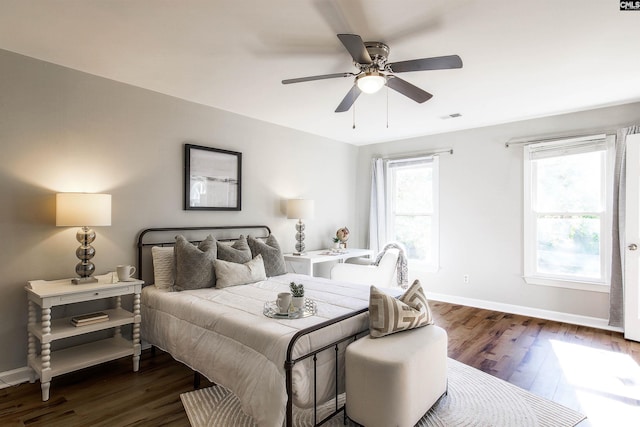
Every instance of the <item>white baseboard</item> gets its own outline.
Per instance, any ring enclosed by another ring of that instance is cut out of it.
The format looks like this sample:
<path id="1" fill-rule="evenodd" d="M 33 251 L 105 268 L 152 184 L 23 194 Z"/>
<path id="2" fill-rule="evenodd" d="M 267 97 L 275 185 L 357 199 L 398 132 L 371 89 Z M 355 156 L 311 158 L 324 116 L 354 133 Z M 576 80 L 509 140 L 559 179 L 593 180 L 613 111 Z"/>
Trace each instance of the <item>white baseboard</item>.
<path id="1" fill-rule="evenodd" d="M 30 368 L 26 367 L 22 367 L 9 371 L 4 372 L 0 372 L 0 389 L 9 387 L 24 383 L 30 381 L 33 372 Z"/>
<path id="2" fill-rule="evenodd" d="M 616 332 L 623 332 L 622 328 L 608 325 L 608 319 L 599 318 L 554 311 L 489 301 L 464 297 L 435 293 L 427 292 L 427 298 L 436 301 L 462 305 L 513 314 L 578 325 Z"/>

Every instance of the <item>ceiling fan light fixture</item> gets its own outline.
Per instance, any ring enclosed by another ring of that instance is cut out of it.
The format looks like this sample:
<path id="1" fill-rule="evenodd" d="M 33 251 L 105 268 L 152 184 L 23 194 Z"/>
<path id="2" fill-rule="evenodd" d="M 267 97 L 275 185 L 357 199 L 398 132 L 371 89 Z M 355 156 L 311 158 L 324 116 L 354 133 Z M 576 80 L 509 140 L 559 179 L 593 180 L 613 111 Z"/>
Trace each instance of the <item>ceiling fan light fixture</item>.
<path id="1" fill-rule="evenodd" d="M 386 79 L 384 75 L 376 71 L 371 72 L 367 72 L 356 77 L 356 83 L 358 87 L 361 91 L 365 93 L 372 94 L 380 90 L 386 83 Z"/>

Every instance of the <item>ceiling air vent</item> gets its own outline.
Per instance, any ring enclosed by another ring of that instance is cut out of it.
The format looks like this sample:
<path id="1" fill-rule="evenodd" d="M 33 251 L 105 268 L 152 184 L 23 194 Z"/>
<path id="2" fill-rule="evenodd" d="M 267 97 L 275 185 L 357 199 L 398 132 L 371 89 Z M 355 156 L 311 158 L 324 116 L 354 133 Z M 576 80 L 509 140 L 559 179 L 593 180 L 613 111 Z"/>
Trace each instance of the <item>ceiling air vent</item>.
<path id="1" fill-rule="evenodd" d="M 462 116 L 462 114 L 458 113 L 455 113 L 451 114 L 439 117 L 444 120 L 445 120 L 453 118 L 457 118 Z"/>

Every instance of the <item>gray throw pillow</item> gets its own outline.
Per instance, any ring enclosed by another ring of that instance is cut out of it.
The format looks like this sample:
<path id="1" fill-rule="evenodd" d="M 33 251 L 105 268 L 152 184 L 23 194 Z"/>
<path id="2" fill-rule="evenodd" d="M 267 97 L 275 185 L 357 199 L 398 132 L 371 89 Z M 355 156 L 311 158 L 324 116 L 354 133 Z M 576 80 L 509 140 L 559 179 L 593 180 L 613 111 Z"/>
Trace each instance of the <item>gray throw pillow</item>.
<path id="1" fill-rule="evenodd" d="M 213 287 L 215 283 L 214 262 L 216 258 L 217 248 L 215 239 L 210 235 L 196 246 L 191 243 L 183 236 L 180 235 L 176 237 L 176 243 L 174 248 L 175 260 L 175 276 L 174 290 L 179 291 L 197 289 L 209 287 Z"/>
<path id="2" fill-rule="evenodd" d="M 254 283 L 266 279 L 264 264 L 260 254 L 253 259 L 246 263 L 241 264 L 237 263 L 224 261 L 219 259 L 215 259 L 216 288 L 223 288 L 231 286 L 242 285 L 250 283 Z"/>
<path id="3" fill-rule="evenodd" d="M 275 237 L 271 233 L 264 242 L 249 235 L 247 239 L 253 258 L 260 254 L 263 259 L 267 278 L 270 277 L 281 275 L 286 273 L 286 264 L 280 247 Z"/>
<path id="4" fill-rule="evenodd" d="M 242 234 L 232 245 L 224 244 L 220 242 L 217 242 L 217 259 L 241 264 L 251 261 L 252 257 L 251 251 L 248 245 L 247 240 Z"/>

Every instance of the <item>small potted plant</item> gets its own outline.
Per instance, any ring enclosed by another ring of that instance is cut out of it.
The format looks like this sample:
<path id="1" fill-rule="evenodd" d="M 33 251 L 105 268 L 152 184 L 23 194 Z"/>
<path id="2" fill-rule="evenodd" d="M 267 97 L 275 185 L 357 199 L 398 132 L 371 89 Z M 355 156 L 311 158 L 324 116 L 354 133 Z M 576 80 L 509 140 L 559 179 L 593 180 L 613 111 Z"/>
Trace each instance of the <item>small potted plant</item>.
<path id="1" fill-rule="evenodd" d="M 290 288 L 292 296 L 292 305 L 297 309 L 301 309 L 304 305 L 304 286 L 302 283 L 298 284 L 291 282 L 290 284 Z"/>
<path id="2" fill-rule="evenodd" d="M 348 228 L 347 227 L 343 227 L 339 229 L 338 229 L 334 238 L 333 236 L 334 248 L 338 250 L 346 249 L 347 245 L 347 243 L 346 243 L 349 238 L 350 232 Z"/>

